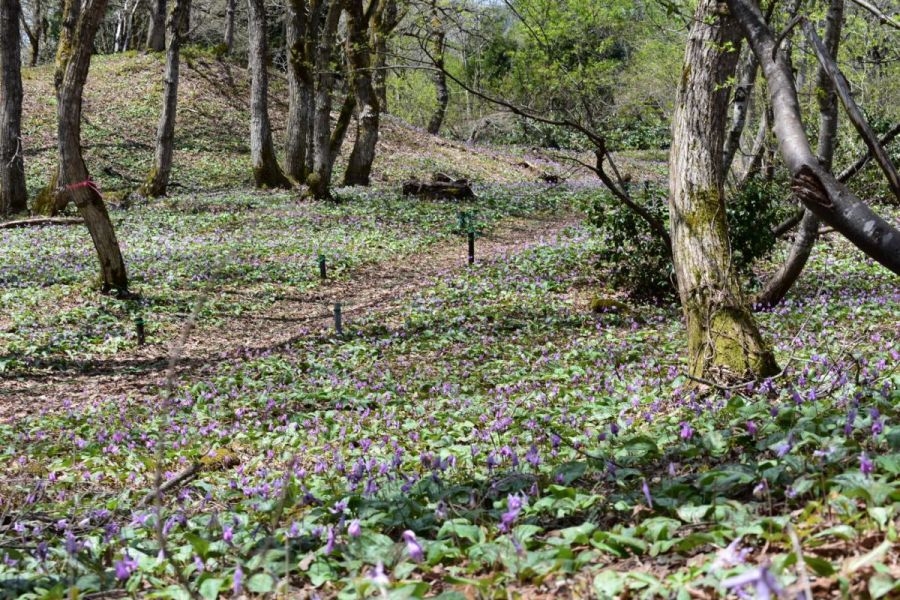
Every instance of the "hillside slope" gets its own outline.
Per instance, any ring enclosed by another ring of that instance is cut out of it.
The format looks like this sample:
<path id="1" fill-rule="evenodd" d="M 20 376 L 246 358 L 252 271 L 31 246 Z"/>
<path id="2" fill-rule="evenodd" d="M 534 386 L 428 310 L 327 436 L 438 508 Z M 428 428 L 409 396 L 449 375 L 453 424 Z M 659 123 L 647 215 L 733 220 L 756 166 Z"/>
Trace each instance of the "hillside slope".
<path id="1" fill-rule="evenodd" d="M 247 70 L 190 49 L 185 52 L 180 85 L 173 191 L 228 188 L 251 185 L 249 154 L 249 78 Z M 94 57 L 84 98 L 83 140 L 85 157 L 93 176 L 106 190 L 131 189 L 141 182 L 151 166 L 156 125 L 161 104 L 163 61 L 162 55 L 128 53 Z M 543 170 L 554 170 L 555 165 L 547 164 L 539 158 L 443 140 L 388 116 L 385 120 L 374 175 L 375 182 L 392 184 L 414 175 L 423 176 L 437 169 L 484 182 L 534 181 Z M 28 183 L 32 195 L 47 182 L 55 160 L 55 103 L 52 64 L 23 70 L 25 93 L 23 132 Z M 285 114 L 287 108 L 286 81 L 276 74 L 272 79 L 270 109 L 277 144 L 283 139 Z M 343 149 L 346 157 L 352 144 L 352 129 Z M 339 182 L 343 166 L 339 163 L 335 182 Z"/>

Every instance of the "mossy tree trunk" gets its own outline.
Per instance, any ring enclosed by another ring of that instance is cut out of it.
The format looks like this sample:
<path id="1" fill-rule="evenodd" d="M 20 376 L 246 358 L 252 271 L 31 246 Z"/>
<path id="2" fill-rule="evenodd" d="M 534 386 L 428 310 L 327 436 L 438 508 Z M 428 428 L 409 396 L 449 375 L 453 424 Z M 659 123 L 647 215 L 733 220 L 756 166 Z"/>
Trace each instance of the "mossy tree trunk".
<path id="1" fill-rule="evenodd" d="M 23 89 L 21 75 L 20 27 L 21 7 L 19 0 L 0 0 L 0 217 L 27 210 L 27 197 L 21 131 Z"/>
<path id="2" fill-rule="evenodd" d="M 141 190 L 144 195 L 157 197 L 166 195 L 172 167 L 174 148 L 174 136 L 176 119 L 180 66 L 180 47 L 183 40 L 185 15 L 190 9 L 190 0 L 175 0 L 169 18 L 168 29 L 169 37 L 164 78 L 163 104 L 157 130 L 154 166 Z"/>
<path id="3" fill-rule="evenodd" d="M 374 51 L 374 60 L 373 83 L 377 100 L 382 114 L 388 113 L 387 94 L 387 78 L 388 72 L 387 65 L 388 39 L 399 23 L 400 17 L 397 5 L 397 0 L 381 0 L 380 14 L 376 15 L 376 20 L 372 32 L 372 43 Z"/>
<path id="4" fill-rule="evenodd" d="M 357 113 L 357 128 L 355 142 L 348 161 L 344 184 L 350 186 L 365 186 L 369 185 L 379 135 L 380 115 L 381 110 L 373 84 L 372 67 L 372 53 L 370 30 L 376 20 L 374 14 L 368 16 L 363 6 L 363 0 L 347 0 L 348 30 L 347 52 L 351 69 L 351 80 Z M 381 10 L 379 0 L 373 0 L 370 6 L 375 11 Z"/>
<path id="5" fill-rule="evenodd" d="M 693 376 L 715 380 L 771 376 L 778 370 L 773 354 L 763 339 L 741 290 L 739 279 L 732 266 L 724 199 L 722 163 L 729 90 L 727 84 L 735 72 L 740 34 L 736 21 L 714 0 L 700 0 L 690 32 L 674 115 L 670 164 L 670 222 L 672 230 L 673 257 L 681 302 L 686 322 L 690 371 Z"/>
<path id="6" fill-rule="evenodd" d="M 230 54 L 233 50 L 234 42 L 234 33 L 236 4 L 236 0 L 226 0 L 225 27 L 223 37 L 223 44 L 226 54 Z"/>
<path id="7" fill-rule="evenodd" d="M 278 163 L 272 138 L 270 121 L 268 111 L 268 73 L 267 68 L 268 60 L 267 23 L 264 0 L 248 0 L 249 12 L 249 64 L 252 78 L 251 85 L 251 158 L 254 178 L 256 186 L 262 188 L 282 188 L 289 189 L 292 185 Z"/>
<path id="8" fill-rule="evenodd" d="M 797 233 L 789 250 L 787 258 L 783 264 L 766 283 L 756 300 L 759 305 L 772 308 L 782 301 L 801 274 L 812 252 L 818 236 L 819 219 L 810 209 L 804 209 L 804 213 Z M 816 77 L 816 95 L 819 111 L 819 134 L 817 148 L 817 157 L 822 167 L 831 172 L 838 127 L 838 102 L 833 83 L 824 66 L 820 63 Z M 843 21 L 844 0 L 831 0 L 826 16 L 824 43 L 829 54 L 833 59 L 837 59 Z"/>
<path id="9" fill-rule="evenodd" d="M 117 290 L 123 292 L 127 290 L 128 281 L 124 262 L 112 224 L 101 196 L 91 179 L 81 153 L 80 131 L 83 89 L 88 73 L 95 34 L 104 16 L 107 0 L 88 0 L 83 4 L 78 0 L 66 0 L 63 11 L 63 19 L 56 62 L 55 83 L 57 100 L 59 168 L 53 191 L 56 197 L 55 207 L 64 207 L 69 200 L 74 201 L 89 231 L 99 258 L 104 291 Z"/>

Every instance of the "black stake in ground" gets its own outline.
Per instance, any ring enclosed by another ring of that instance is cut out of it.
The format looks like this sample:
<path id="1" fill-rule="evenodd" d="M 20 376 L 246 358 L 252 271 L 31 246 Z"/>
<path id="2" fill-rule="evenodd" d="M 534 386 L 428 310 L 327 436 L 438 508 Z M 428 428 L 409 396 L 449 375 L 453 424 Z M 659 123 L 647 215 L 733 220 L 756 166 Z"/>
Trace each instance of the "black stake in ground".
<path id="1" fill-rule="evenodd" d="M 334 306 L 334 320 L 335 330 L 338 336 L 343 336 L 342 321 L 342 307 L 340 302 L 336 302 Z"/>
<path id="2" fill-rule="evenodd" d="M 139 346 L 143 346 L 145 343 L 145 324 L 144 320 L 142 316 L 138 316 L 135 321 L 136 332 L 137 338 L 137 342 Z"/>
<path id="3" fill-rule="evenodd" d="M 324 254 L 319 254 L 318 259 L 319 270 L 320 274 L 320 278 L 324 280 L 327 278 L 326 259 Z"/>
<path id="4" fill-rule="evenodd" d="M 474 228 L 469 227 L 468 236 L 468 264 L 470 265 L 474 264 L 475 256 L 475 233 Z"/>

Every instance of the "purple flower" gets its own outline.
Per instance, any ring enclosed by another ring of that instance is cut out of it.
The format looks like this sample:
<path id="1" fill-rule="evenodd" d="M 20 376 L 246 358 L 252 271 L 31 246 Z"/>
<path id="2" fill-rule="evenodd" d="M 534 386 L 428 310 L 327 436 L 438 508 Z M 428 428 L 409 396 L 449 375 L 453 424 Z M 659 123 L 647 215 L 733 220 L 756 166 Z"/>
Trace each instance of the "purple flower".
<path id="1" fill-rule="evenodd" d="M 238 564 L 234 573 L 233 578 L 233 593 L 235 596 L 240 595 L 242 591 L 243 579 L 243 572 L 242 568 L 240 564 Z"/>
<path id="2" fill-rule="evenodd" d="M 233 539 L 233 528 L 230 526 L 226 526 L 223 531 L 223 539 L 226 543 L 231 544 Z"/>
<path id="3" fill-rule="evenodd" d="M 755 436 L 757 432 L 757 426 L 754 421 L 750 420 L 752 421 L 747 421 L 746 426 L 746 428 L 749 434 Z"/>
<path id="4" fill-rule="evenodd" d="M 324 551 L 325 555 L 330 555 L 333 551 L 335 546 L 336 540 L 336 535 L 334 527 L 329 526 L 327 530 L 327 534 L 326 545 Z"/>
<path id="5" fill-rule="evenodd" d="M 733 567 L 744 563 L 746 556 L 749 552 L 750 548 L 740 548 L 741 536 L 734 540 L 725 548 L 721 550 L 717 553 L 716 558 L 711 567 L 713 570 Z"/>
<path id="6" fill-rule="evenodd" d="M 865 452 L 861 452 L 859 460 L 860 460 L 860 470 L 863 474 L 867 476 L 871 475 L 874 471 L 874 465 L 873 461 L 869 458 Z"/>
<path id="7" fill-rule="evenodd" d="M 375 567 L 369 574 L 368 577 L 377 587 L 386 587 L 390 583 L 389 579 L 385 573 L 383 564 L 380 560 Z"/>
<path id="8" fill-rule="evenodd" d="M 359 519 L 355 519 L 350 522 L 347 530 L 349 535 L 354 538 L 360 537 L 361 533 L 361 525 Z"/>
<path id="9" fill-rule="evenodd" d="M 738 575 L 727 579 L 722 582 L 723 587 L 730 590 L 737 588 L 741 592 L 745 594 L 749 589 L 753 591 L 755 600 L 770 600 L 773 596 L 778 597 L 782 591 L 774 575 L 770 572 L 766 566 L 756 567 Z"/>
<path id="10" fill-rule="evenodd" d="M 694 431 L 688 422 L 682 421 L 680 424 L 681 428 L 680 435 L 681 438 L 687 440 L 692 438 L 694 434 Z"/>
<path id="11" fill-rule="evenodd" d="M 508 496 L 507 507 L 507 511 L 501 515 L 501 521 L 499 529 L 504 532 L 508 531 L 519 515 L 523 506 L 525 498 L 515 494 L 511 494 Z"/>
<path id="12" fill-rule="evenodd" d="M 137 568 L 138 564 L 136 560 L 130 557 L 130 555 L 126 552 L 122 560 L 118 561 L 115 561 L 114 566 L 116 578 L 120 580 L 128 579 Z"/>
<path id="13" fill-rule="evenodd" d="M 422 548 L 416 538 L 415 533 L 410 530 L 407 530 L 402 533 L 402 538 L 406 545 L 406 549 L 411 558 L 416 562 L 422 562 L 424 559 L 424 553 Z"/>
<path id="14" fill-rule="evenodd" d="M 647 502 L 649 508 L 653 509 L 653 502 L 648 485 L 646 479 L 642 479 L 642 490 L 645 498 Z"/>

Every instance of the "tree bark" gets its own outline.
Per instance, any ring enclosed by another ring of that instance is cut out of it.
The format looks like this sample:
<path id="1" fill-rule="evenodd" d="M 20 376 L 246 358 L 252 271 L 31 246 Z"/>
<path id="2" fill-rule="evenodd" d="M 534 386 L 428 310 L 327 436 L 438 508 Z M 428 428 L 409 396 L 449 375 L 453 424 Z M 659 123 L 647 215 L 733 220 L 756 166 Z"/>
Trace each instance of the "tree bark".
<path id="1" fill-rule="evenodd" d="M 445 66 L 444 58 L 446 34 L 440 20 L 438 12 L 433 6 L 433 22 L 431 39 L 434 65 L 435 69 L 433 76 L 437 103 L 437 107 L 430 120 L 426 130 L 431 134 L 436 135 L 440 132 L 446 113 L 449 102 L 449 91 L 446 74 L 444 70 Z"/>
<path id="2" fill-rule="evenodd" d="M 176 0 L 169 17 L 168 30 L 169 38 L 166 59 L 166 69 L 164 77 L 163 104 L 157 130 L 154 166 L 140 192 L 147 196 L 157 197 L 166 195 L 172 167 L 174 148 L 174 137 L 176 118 L 180 68 L 180 48 L 183 41 L 184 31 L 182 27 L 185 13 L 190 11 L 190 0 Z"/>
<path id="3" fill-rule="evenodd" d="M 251 72 L 251 158 L 255 185 L 260 188 L 280 188 L 289 189 L 292 185 L 278 164 L 271 132 L 271 127 L 268 112 L 268 73 L 267 69 L 268 51 L 264 0 L 248 0 L 249 12 L 249 65 Z"/>
<path id="4" fill-rule="evenodd" d="M 774 52 L 776 41 L 752 0 L 727 0 L 731 12 L 738 20 L 759 61 L 768 83 L 768 91 L 774 115 L 774 127 L 782 156 L 793 177 L 793 188 L 805 206 L 868 255 L 895 273 L 900 274 L 900 231 L 875 213 L 819 164 L 811 149 L 803 127 L 799 102 L 791 71 L 780 52 Z"/>
<path id="5" fill-rule="evenodd" d="M 332 151 L 332 139 L 330 118 L 333 100 L 334 77 L 331 65 L 336 34 L 342 8 L 340 0 L 320 0 L 323 5 L 324 16 L 316 36 L 315 59 L 315 86 L 313 128 L 313 171 L 307 178 L 307 184 L 314 197 L 321 199 L 329 198 L 334 159 Z"/>
<path id="6" fill-rule="evenodd" d="M 33 4 L 32 25 L 30 26 L 25 18 L 20 3 L 20 18 L 22 26 L 28 38 L 31 49 L 30 66 L 36 66 L 39 58 L 41 38 L 45 36 L 47 27 L 47 23 L 44 14 L 44 9 L 42 0 L 34 0 Z M 10 39 L 19 39 L 17 38 L 7 38 Z"/>
<path id="7" fill-rule="evenodd" d="M 21 75 L 20 27 L 21 9 L 20 0 L 0 0 L 0 217 L 27 210 L 27 193 L 25 177 L 21 129 L 23 89 Z"/>
<path id="8" fill-rule="evenodd" d="M 773 354 L 763 339 L 741 290 L 740 280 L 732 266 L 724 197 L 722 163 L 728 100 L 727 82 L 734 74 L 737 58 L 734 48 L 741 37 L 735 20 L 720 8 L 716 0 L 702 0 L 698 6 L 688 42 L 673 122 L 672 147 L 670 157 L 670 212 L 675 270 L 688 336 L 689 368 L 691 376 L 716 380 L 774 375 L 778 370 Z"/>
<path id="9" fill-rule="evenodd" d="M 162 52 L 165 48 L 165 37 L 166 15 L 167 7 L 166 0 L 151 0 L 151 17 L 148 35 L 147 46 L 147 50 L 155 52 Z"/>
<path id="10" fill-rule="evenodd" d="M 64 206 L 71 199 L 76 205 L 89 231 L 99 258 L 104 291 L 117 290 L 121 292 L 127 291 L 128 281 L 124 262 L 114 230 L 100 193 L 92 182 L 81 153 L 80 135 L 83 89 L 88 73 L 95 35 L 105 13 L 107 0 L 88 0 L 83 4 L 78 0 L 66 0 L 63 12 L 63 20 L 56 62 L 55 81 L 57 100 L 59 168 L 54 186 L 57 198 L 56 207 Z"/>
<path id="11" fill-rule="evenodd" d="M 819 218 L 810 210 L 805 208 L 799 231 L 792 244 L 785 262 L 766 284 L 755 300 L 756 305 L 768 308 L 779 305 L 801 274 L 810 256 L 818 236 Z M 819 111 L 819 134 L 817 152 L 817 157 L 822 168 L 831 171 L 838 127 L 838 107 L 834 84 L 824 65 L 820 63 L 816 76 L 816 94 Z M 826 16 L 825 49 L 829 57 L 837 58 L 843 20 L 844 0 L 831 0 Z"/>
<path id="12" fill-rule="evenodd" d="M 388 41 L 391 34 L 399 22 L 397 0 L 382 0 L 381 14 L 377 14 L 373 29 L 374 62 L 373 83 L 376 95 L 382 114 L 388 113 L 387 94 L 387 63 Z"/>
<path id="13" fill-rule="evenodd" d="M 286 7 L 286 37 L 289 63 L 287 71 L 289 94 L 289 100 L 285 146 L 285 167 L 287 174 L 300 183 L 305 182 L 308 174 L 307 150 L 309 146 L 314 90 L 310 36 L 313 29 L 311 21 L 311 9 L 304 0 L 288 0 Z"/>
<path id="14" fill-rule="evenodd" d="M 223 38 L 223 43 L 227 54 L 229 54 L 233 51 L 234 41 L 235 12 L 236 10 L 236 0 L 226 0 L 225 28 Z"/>
<path id="15" fill-rule="evenodd" d="M 351 80 L 357 112 L 357 128 L 355 142 L 349 158 L 344 180 L 346 186 L 365 186 L 369 185 L 379 134 L 380 108 L 373 84 L 371 65 L 372 61 L 372 49 L 369 42 L 370 38 L 369 23 L 363 7 L 363 0 L 348 0 L 347 5 L 349 35 L 347 52 L 351 69 Z"/>

